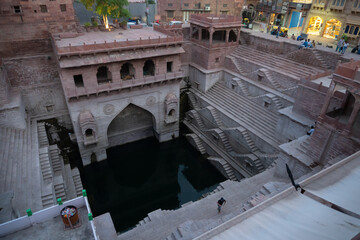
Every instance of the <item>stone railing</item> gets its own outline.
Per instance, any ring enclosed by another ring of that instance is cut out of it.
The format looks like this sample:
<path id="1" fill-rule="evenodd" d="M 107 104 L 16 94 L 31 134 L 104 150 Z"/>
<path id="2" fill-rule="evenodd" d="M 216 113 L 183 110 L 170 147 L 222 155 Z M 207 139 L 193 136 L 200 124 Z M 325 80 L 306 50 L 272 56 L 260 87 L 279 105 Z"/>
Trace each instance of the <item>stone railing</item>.
<path id="1" fill-rule="evenodd" d="M 204 14 L 203 14 L 198 14 L 194 15 L 191 15 L 190 17 L 190 21 L 192 20 L 196 20 L 202 22 L 211 23 L 209 24 L 216 23 L 225 23 L 240 22 L 241 24 L 241 17 L 225 15 Z"/>
<path id="2" fill-rule="evenodd" d="M 208 48 L 212 47 L 210 48 L 224 47 L 235 46 L 240 45 L 236 42 L 213 42 L 211 45 L 210 43 L 205 41 L 201 41 L 197 39 L 192 38 L 191 40 L 194 42 L 207 48 Z"/>
<path id="3" fill-rule="evenodd" d="M 139 79 L 123 80 L 115 82 L 105 84 L 97 85 L 99 86 L 89 88 L 85 87 L 77 88 L 78 87 L 69 88 L 65 88 L 66 97 L 70 99 L 71 98 L 78 98 L 82 96 L 87 96 L 95 94 L 96 95 L 106 92 L 107 93 L 115 91 L 119 91 L 123 89 L 137 87 L 150 84 L 162 82 L 174 79 L 184 78 L 184 73 L 180 71 L 178 72 L 169 73 L 152 76 L 147 76 L 143 78 Z"/>
<path id="4" fill-rule="evenodd" d="M 131 48 L 144 47 L 154 45 L 167 45 L 171 44 L 180 43 L 183 41 L 183 37 L 178 35 L 176 36 L 168 36 L 165 38 L 161 38 L 161 37 L 154 39 L 149 38 L 147 39 L 132 40 L 120 41 L 107 42 L 99 43 L 86 44 L 73 46 L 70 44 L 67 46 L 62 47 L 56 46 L 56 51 L 58 56 L 77 55 L 86 54 L 100 52 L 105 52 Z"/>
<path id="5" fill-rule="evenodd" d="M 339 75 L 350 79 L 354 79 L 356 73 L 360 65 L 360 61 L 355 61 L 351 60 L 350 62 L 344 63 L 338 65 L 335 71 L 335 73 Z"/>
<path id="6" fill-rule="evenodd" d="M 170 36 L 180 36 L 179 32 L 182 33 L 182 25 L 154 25 L 153 28 L 154 30 Z"/>
<path id="7" fill-rule="evenodd" d="M 25 216 L 0 224 L 0 237 L 3 237 L 15 232 L 21 231 L 34 225 L 35 224 L 43 223 L 52 219 L 58 216 L 60 216 L 60 212 L 64 207 L 69 206 L 74 206 L 78 208 L 83 208 L 83 207 L 87 209 L 86 213 L 88 216 L 91 214 L 91 218 L 89 217 L 89 220 L 91 227 L 93 239 L 98 240 L 98 234 L 96 233 L 96 229 L 93 221 L 90 206 L 87 198 L 86 193 L 83 192 L 83 196 L 75 198 L 65 202 L 61 205 L 55 205 L 45 209 L 39 211 L 34 213 L 28 212 L 28 216 Z M 23 236 L 23 239 L 26 239 L 26 236 Z M 59 224 L 63 224 L 60 221 Z"/>

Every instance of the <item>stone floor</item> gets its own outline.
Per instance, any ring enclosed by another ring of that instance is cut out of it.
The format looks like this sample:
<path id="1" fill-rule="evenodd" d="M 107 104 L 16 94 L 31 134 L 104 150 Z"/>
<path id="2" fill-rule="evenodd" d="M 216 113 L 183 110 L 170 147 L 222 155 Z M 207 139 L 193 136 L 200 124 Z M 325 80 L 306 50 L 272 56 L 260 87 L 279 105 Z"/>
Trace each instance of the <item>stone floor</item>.
<path id="1" fill-rule="evenodd" d="M 98 32 L 87 32 L 83 35 L 75 38 L 66 38 L 56 41 L 56 45 L 59 47 L 63 47 L 71 45 L 72 46 L 79 46 L 85 44 L 103 43 L 106 41 L 108 43 L 114 42 L 115 39 L 117 42 L 129 40 L 129 41 L 140 40 L 140 38 L 143 40 L 152 39 L 165 38 L 168 36 L 157 31 L 153 31 L 152 27 L 146 27 L 142 29 L 126 29 L 128 30 L 121 29 L 115 29 L 114 31 L 108 32 L 96 31 Z"/>
<path id="2" fill-rule="evenodd" d="M 273 181 L 277 182 L 270 192 L 275 193 L 288 187 L 288 180 L 274 177 L 274 168 L 250 178 L 246 179 L 240 182 L 225 181 L 222 185 L 224 189 L 196 202 L 184 204 L 182 208 L 175 210 L 159 210 L 149 213 L 147 222 L 133 229 L 118 236 L 118 239 L 135 240 L 144 239 L 148 240 L 157 239 L 192 239 L 191 234 L 198 234 L 207 231 L 209 227 L 225 222 L 243 211 L 244 203 L 260 190 L 263 185 Z M 222 209 L 221 213 L 218 213 L 216 203 L 222 196 L 228 201 Z M 183 237 L 176 236 L 178 231 L 181 231 Z M 188 233 L 186 230 L 185 225 L 188 225 Z"/>
<path id="3" fill-rule="evenodd" d="M 90 223 L 87 218 L 87 208 L 79 208 L 78 211 L 80 219 L 81 225 L 74 229 L 64 229 L 64 224 L 60 216 L 57 217 L 43 223 L 36 224 L 31 227 L 6 236 L 1 239 L 12 240 L 21 240 L 25 239 L 30 240 L 62 240 L 66 239 L 81 240 L 89 240 L 94 239 L 93 234 Z"/>
<path id="4" fill-rule="evenodd" d="M 316 45 L 316 49 L 329 52 L 335 52 L 335 48 L 334 47 L 336 43 L 336 41 L 334 40 L 316 36 L 312 35 L 309 35 L 309 38 L 312 40 L 323 43 L 320 47 L 320 45 Z M 243 28 L 242 31 L 246 32 L 250 32 L 253 35 L 257 36 L 274 41 L 285 42 L 289 42 L 293 43 L 298 41 L 295 40 L 289 39 L 278 37 L 280 38 L 276 38 L 276 36 L 268 34 L 264 32 L 262 32 L 258 29 L 250 30 L 252 29 L 247 29 Z M 353 47 L 350 46 L 342 57 L 349 59 L 360 60 L 360 55 L 358 54 L 351 53 L 351 51 Z M 326 47 L 326 44 L 334 46 L 331 48 Z M 298 42 L 299 44 L 300 46 L 300 42 Z"/>

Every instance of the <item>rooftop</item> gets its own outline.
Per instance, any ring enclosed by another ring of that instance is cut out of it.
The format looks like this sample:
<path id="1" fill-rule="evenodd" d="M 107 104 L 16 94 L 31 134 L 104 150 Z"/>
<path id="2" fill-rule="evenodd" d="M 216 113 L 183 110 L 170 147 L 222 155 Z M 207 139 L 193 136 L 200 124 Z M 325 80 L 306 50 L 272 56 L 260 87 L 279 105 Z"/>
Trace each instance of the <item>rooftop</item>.
<path id="1" fill-rule="evenodd" d="M 87 32 L 83 35 L 72 38 L 64 38 L 55 41 L 57 47 L 67 47 L 70 43 L 72 47 L 73 46 L 79 46 L 97 43 L 110 43 L 115 41 L 118 42 L 132 41 L 142 39 L 151 39 L 166 38 L 168 35 L 155 31 L 150 27 L 146 27 L 142 29 L 129 29 L 125 30 L 121 29 L 116 29 L 112 31 L 108 32 L 103 32 L 99 31 L 95 32 Z"/>
<path id="2" fill-rule="evenodd" d="M 60 57 L 62 56 L 90 54 L 105 52 L 109 53 L 113 51 L 118 51 L 124 49 L 130 49 L 132 50 L 137 47 L 153 46 L 157 46 L 182 43 L 183 39 L 182 35 L 173 34 L 173 37 L 155 30 L 146 26 L 144 29 L 129 29 L 125 30 L 121 29 L 116 29 L 109 32 L 88 32 L 82 35 L 71 37 L 70 34 L 68 38 L 64 36 L 59 39 L 54 37 L 57 55 Z"/>

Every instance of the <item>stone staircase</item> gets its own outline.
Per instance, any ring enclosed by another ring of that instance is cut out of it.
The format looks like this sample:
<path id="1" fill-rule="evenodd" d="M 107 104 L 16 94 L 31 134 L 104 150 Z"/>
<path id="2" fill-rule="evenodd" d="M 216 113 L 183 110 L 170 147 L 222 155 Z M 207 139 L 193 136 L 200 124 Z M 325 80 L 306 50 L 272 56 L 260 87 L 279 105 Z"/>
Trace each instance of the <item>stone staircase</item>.
<path id="1" fill-rule="evenodd" d="M 49 150 L 51 162 L 51 164 L 54 174 L 57 172 L 62 172 L 63 170 L 63 164 L 59 156 L 60 153 L 58 148 L 57 145 L 51 145 L 50 147 L 49 145 Z"/>
<path id="2" fill-rule="evenodd" d="M 242 130 L 241 132 L 243 136 L 246 141 L 247 144 L 250 149 L 251 153 L 252 152 L 258 151 L 258 149 L 255 144 L 252 140 L 246 129 Z"/>
<path id="3" fill-rule="evenodd" d="M 231 60 L 235 66 L 239 74 L 243 75 L 247 75 L 248 74 L 240 64 L 239 65 L 238 59 L 237 59 L 234 57 L 230 55 L 228 56 L 227 57 L 231 59 Z"/>
<path id="4" fill-rule="evenodd" d="M 187 134 L 185 135 L 187 139 L 191 139 L 194 143 L 196 148 L 201 154 L 205 154 L 206 152 L 206 150 L 202 143 L 202 142 L 199 137 L 195 134 L 191 133 L 193 134 Z"/>
<path id="5" fill-rule="evenodd" d="M 215 161 L 221 164 L 226 173 L 227 177 L 231 180 L 234 181 L 238 181 L 238 179 L 237 179 L 233 169 L 231 167 L 224 159 L 217 157 L 211 156 L 207 158 L 210 161 Z"/>
<path id="6" fill-rule="evenodd" d="M 49 156 L 48 147 L 43 147 L 39 149 L 39 155 L 41 171 L 43 181 L 45 182 L 48 180 L 52 181 L 53 175 L 52 169 L 51 167 L 50 160 Z"/>
<path id="7" fill-rule="evenodd" d="M 271 99 L 273 103 L 275 103 L 277 109 L 279 110 L 283 108 L 284 108 L 284 106 L 279 98 L 275 95 L 271 93 L 269 93 L 265 95 L 267 96 Z"/>
<path id="8" fill-rule="evenodd" d="M 318 51 L 320 50 L 315 49 L 311 49 L 313 54 L 316 58 L 321 64 L 322 67 L 327 69 L 331 69 L 331 66 L 327 64 L 327 63 L 323 58 L 320 52 Z"/>
<path id="9" fill-rule="evenodd" d="M 49 146 L 49 142 L 47 136 L 45 126 L 45 122 L 39 122 L 37 126 L 38 130 L 39 146 L 39 148 L 46 147 L 44 146 Z"/>
<path id="10" fill-rule="evenodd" d="M 238 85 L 243 93 L 245 97 L 251 98 L 252 96 L 249 91 L 248 88 L 247 88 L 242 80 L 238 81 L 237 80 Z"/>
<path id="11" fill-rule="evenodd" d="M 71 170 L 72 177 L 75 187 L 77 197 L 78 196 L 82 196 L 83 185 L 82 184 L 79 170 L 77 169 L 79 168 L 75 168 Z"/>
<path id="12" fill-rule="evenodd" d="M 191 110 L 190 113 L 195 120 L 197 125 L 200 129 L 205 129 L 205 127 L 198 112 L 194 110 Z"/>
<path id="13" fill-rule="evenodd" d="M 263 68 L 271 69 L 273 71 L 277 71 L 281 73 L 285 73 L 290 76 L 292 76 L 298 79 L 308 77 L 309 75 L 313 75 L 325 72 L 324 71 L 307 65 L 303 65 L 291 60 L 282 57 L 267 53 L 251 48 L 240 45 L 231 55 L 237 59 L 251 63 L 256 65 L 260 65 Z"/>
<path id="14" fill-rule="evenodd" d="M 27 118 L 25 129 L 19 129 L 7 127 L 0 127 L 0 193 L 10 192 L 13 196 L 12 205 L 13 206 L 12 213 L 7 220 L 10 221 L 12 218 L 26 215 L 26 209 L 30 208 L 37 211 L 41 209 L 41 199 L 40 194 L 32 194 L 40 192 L 41 187 L 40 184 L 41 177 L 38 165 L 38 155 L 37 151 L 33 151 L 33 146 L 38 144 L 37 140 L 33 132 L 33 126 L 31 120 Z"/>
<path id="15" fill-rule="evenodd" d="M 271 183 L 266 183 L 265 185 L 261 187 L 261 189 L 252 196 L 249 199 L 249 200 L 244 203 L 242 208 L 244 212 L 266 200 L 270 197 L 276 194 L 278 191 L 274 185 L 274 184 L 270 182 Z"/>
<path id="16" fill-rule="evenodd" d="M 215 129 L 215 130 L 219 136 L 222 143 L 226 151 L 229 153 L 233 151 L 233 149 L 227 137 L 224 132 L 220 129 Z"/>
<path id="17" fill-rule="evenodd" d="M 190 101 L 189 101 L 191 105 L 192 108 L 196 110 L 200 109 L 199 105 L 198 104 L 196 99 L 192 93 L 188 92 L 187 94 Z"/>
<path id="18" fill-rule="evenodd" d="M 221 121 L 215 108 L 211 106 L 207 106 L 209 107 L 206 107 L 210 112 L 212 116 L 215 121 L 216 125 L 220 128 L 224 128 L 225 127 L 222 121 Z"/>
<path id="19" fill-rule="evenodd" d="M 206 94 L 200 92 L 192 89 L 197 94 L 210 103 L 220 111 L 229 115 L 242 126 L 256 135 L 260 137 L 268 142 L 274 146 L 278 147 L 280 142 L 275 138 L 276 127 L 278 119 L 278 115 L 270 111 L 265 108 L 254 103 L 245 97 L 241 96 L 224 86 L 224 83 L 219 81 L 212 88 L 208 90 Z"/>
<path id="20" fill-rule="evenodd" d="M 262 71 L 265 75 L 267 79 L 276 90 L 280 90 L 284 88 L 274 79 L 272 73 L 267 69 L 263 68 L 258 71 Z"/>

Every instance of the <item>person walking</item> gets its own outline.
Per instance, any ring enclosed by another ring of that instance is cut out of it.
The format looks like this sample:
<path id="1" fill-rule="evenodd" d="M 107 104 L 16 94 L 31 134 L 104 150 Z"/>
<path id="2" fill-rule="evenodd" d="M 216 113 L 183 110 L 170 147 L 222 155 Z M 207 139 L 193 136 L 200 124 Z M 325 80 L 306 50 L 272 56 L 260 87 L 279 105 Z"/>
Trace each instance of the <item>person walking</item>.
<path id="1" fill-rule="evenodd" d="M 281 26 L 279 24 L 277 31 L 276 38 L 278 38 L 281 31 Z"/>
<path id="2" fill-rule="evenodd" d="M 342 38 L 338 41 L 337 46 L 335 51 L 337 52 L 340 52 L 342 47 L 343 47 L 344 43 L 344 38 Z"/>
<path id="3" fill-rule="evenodd" d="M 218 209 L 218 213 L 222 212 L 221 211 L 222 205 L 223 207 L 226 203 L 226 200 L 222 197 L 217 201 Z"/>
<path id="4" fill-rule="evenodd" d="M 342 52 L 340 53 L 344 54 L 349 44 L 346 40 L 343 46 Z"/>

